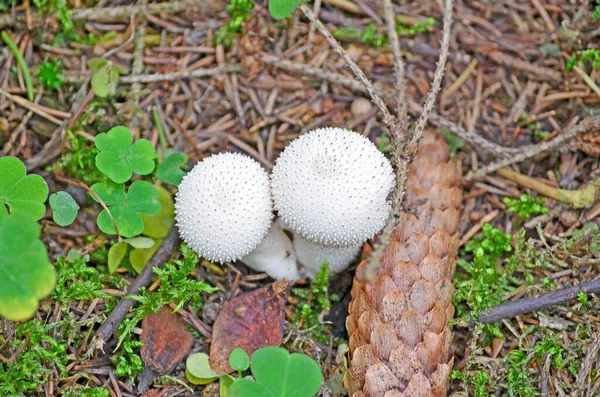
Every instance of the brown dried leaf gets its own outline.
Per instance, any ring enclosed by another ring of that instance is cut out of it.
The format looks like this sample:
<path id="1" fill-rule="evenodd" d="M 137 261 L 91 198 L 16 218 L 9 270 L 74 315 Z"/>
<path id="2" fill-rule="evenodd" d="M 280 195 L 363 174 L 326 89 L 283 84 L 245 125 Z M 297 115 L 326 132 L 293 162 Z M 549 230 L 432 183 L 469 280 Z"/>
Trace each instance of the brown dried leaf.
<path id="1" fill-rule="evenodd" d="M 179 316 L 173 312 L 168 306 L 163 306 L 159 312 L 148 315 L 142 322 L 142 329 L 143 331 L 141 339 L 143 345 L 141 349 L 141 355 L 146 367 L 162 374 L 170 372 L 183 358 L 187 357 L 191 349 L 193 342 L 193 336 L 186 330 L 185 325 Z"/>
<path id="2" fill-rule="evenodd" d="M 225 374 L 233 371 L 229 365 L 228 360 L 230 353 L 239 346 L 251 356 L 256 350 L 266 346 L 276 346 L 280 344 L 283 337 L 284 311 L 289 289 L 289 281 L 282 280 L 273 283 L 268 286 L 244 295 L 239 296 L 223 304 L 222 308 L 213 327 L 212 340 L 210 351 L 210 367 L 219 374 Z"/>

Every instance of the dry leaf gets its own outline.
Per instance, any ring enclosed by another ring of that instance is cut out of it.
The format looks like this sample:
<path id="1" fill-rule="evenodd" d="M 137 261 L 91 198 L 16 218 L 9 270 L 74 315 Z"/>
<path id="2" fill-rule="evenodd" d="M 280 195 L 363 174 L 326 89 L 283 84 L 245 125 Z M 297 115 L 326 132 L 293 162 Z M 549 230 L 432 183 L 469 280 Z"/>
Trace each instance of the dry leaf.
<path id="1" fill-rule="evenodd" d="M 285 305 L 287 300 L 289 282 L 285 279 L 273 283 L 268 286 L 244 295 L 239 296 L 223 304 L 222 308 L 213 327 L 212 340 L 210 351 L 210 367 L 219 374 L 225 374 L 233 371 L 229 365 L 228 360 L 230 353 L 237 347 L 242 348 L 250 356 L 257 350 L 266 346 L 276 346 L 280 344 L 283 338 L 284 314 Z"/>
<path id="2" fill-rule="evenodd" d="M 142 322 L 142 342 L 141 355 L 146 367 L 162 374 L 170 372 L 183 358 L 187 357 L 191 349 L 193 342 L 193 337 L 186 329 L 184 323 L 178 315 L 172 312 L 171 308 L 167 306 L 163 306 L 159 312 L 148 315 Z"/>

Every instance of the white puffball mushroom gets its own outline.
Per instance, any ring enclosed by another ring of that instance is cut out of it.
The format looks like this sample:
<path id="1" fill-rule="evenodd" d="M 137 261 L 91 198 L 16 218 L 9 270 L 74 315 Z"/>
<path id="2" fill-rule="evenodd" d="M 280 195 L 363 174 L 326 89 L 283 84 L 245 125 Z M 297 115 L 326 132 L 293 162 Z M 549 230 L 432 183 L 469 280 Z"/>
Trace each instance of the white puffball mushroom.
<path id="1" fill-rule="evenodd" d="M 257 271 L 267 273 L 271 278 L 278 279 L 286 278 L 293 281 L 301 279 L 297 268 L 296 257 L 291 240 L 281 228 L 275 223 L 273 223 L 267 235 L 259 245 L 248 255 L 239 260 L 247 266 Z"/>
<path id="2" fill-rule="evenodd" d="M 183 178 L 175 199 L 175 217 L 181 238 L 196 252 L 207 260 L 221 263 L 239 259 L 248 254 L 259 244 L 268 233 L 273 217 L 273 209 L 268 175 L 259 163 L 247 156 L 235 153 L 220 153 L 209 157 L 201 161 Z"/>
<path id="3" fill-rule="evenodd" d="M 316 275 L 325 261 L 329 263 L 329 270 L 331 274 L 339 273 L 347 268 L 349 264 L 355 260 L 361 251 L 362 244 L 346 247 L 326 247 L 316 243 L 307 240 L 294 232 L 293 245 L 299 262 L 302 266 L 301 273 L 313 279 Z"/>
<path id="4" fill-rule="evenodd" d="M 310 241 L 327 246 L 355 246 L 362 243 L 380 231 L 385 225 L 391 209 L 391 205 L 388 196 L 395 183 L 393 170 L 389 162 L 373 143 L 358 133 L 338 128 L 322 128 L 307 133 L 292 141 L 282 153 L 272 171 L 271 184 L 275 207 L 283 221 L 294 231 Z"/>

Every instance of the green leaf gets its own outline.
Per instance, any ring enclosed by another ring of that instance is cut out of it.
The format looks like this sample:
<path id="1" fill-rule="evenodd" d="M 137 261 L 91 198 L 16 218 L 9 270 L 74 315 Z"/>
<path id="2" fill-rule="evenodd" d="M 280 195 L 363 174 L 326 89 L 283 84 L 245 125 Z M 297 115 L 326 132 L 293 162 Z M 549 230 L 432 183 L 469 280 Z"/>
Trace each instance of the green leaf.
<path id="1" fill-rule="evenodd" d="M 142 217 L 133 210 L 123 205 L 113 206 L 109 208 L 122 237 L 133 237 L 138 235 L 142 232 L 144 227 Z M 108 213 L 104 209 L 99 215 L 97 219 L 97 223 L 102 232 L 108 234 L 116 234 L 116 231 Z"/>
<path id="2" fill-rule="evenodd" d="M 91 82 L 91 88 L 95 95 L 101 98 L 106 98 L 109 93 L 108 87 L 109 81 L 109 74 L 108 70 L 102 68 L 97 71 L 92 73 Z"/>
<path id="3" fill-rule="evenodd" d="M 99 57 L 97 58 L 93 58 L 87 61 L 87 65 L 94 74 L 108 63 L 108 59 Z"/>
<path id="4" fill-rule="evenodd" d="M 155 241 L 153 239 L 146 237 L 136 237 L 132 238 L 126 239 L 123 241 L 135 248 L 145 249 L 153 247 L 155 245 Z"/>
<path id="5" fill-rule="evenodd" d="M 136 273 L 141 273 L 144 268 L 161 244 L 163 239 L 155 239 L 153 247 L 147 248 L 136 248 L 130 251 L 129 258 L 133 268 L 138 272 Z"/>
<path id="6" fill-rule="evenodd" d="M 269 11 L 274 19 L 279 20 L 287 18 L 291 16 L 298 7 L 304 0 L 269 0 Z"/>
<path id="7" fill-rule="evenodd" d="M 123 242 L 119 242 L 110 248 L 108 254 L 108 270 L 112 273 L 116 270 L 122 261 L 127 251 L 127 243 Z"/>
<path id="8" fill-rule="evenodd" d="M 263 385 L 274 396 L 299 397 L 311 397 L 315 395 L 320 388 L 322 381 L 322 376 L 320 368 L 311 358 L 305 355 L 296 353 L 289 354 L 287 350 L 279 347 L 269 346 L 258 350 L 253 354 L 251 362 L 251 370 L 257 382 Z"/>
<path id="9" fill-rule="evenodd" d="M 41 219 L 44 215 L 46 210 L 45 202 L 48 196 L 48 187 L 43 178 L 38 175 L 26 175 L 26 167 L 18 158 L 8 157 L 0 157 L 0 207 L 7 205 L 10 213 L 17 214 L 25 214 L 30 216 L 37 220 Z M 0 215 L 9 212 L 4 207 Z"/>
<path id="10" fill-rule="evenodd" d="M 155 215 L 160 213 L 162 207 L 158 197 L 158 192 L 155 186 L 147 182 L 138 180 L 132 183 L 127 194 L 127 206 L 136 212 L 148 215 Z"/>
<path id="11" fill-rule="evenodd" d="M 269 392 L 267 388 L 251 379 L 246 378 L 235 381 L 230 387 L 227 394 L 227 397 L 282 397 L 285 395 L 275 395 Z M 286 394 L 285 397 L 289 397 Z"/>
<path id="12" fill-rule="evenodd" d="M 117 126 L 105 133 L 97 134 L 95 143 L 100 152 L 96 156 L 95 162 L 98 169 L 116 183 L 123 183 L 129 180 L 134 172 L 141 175 L 146 175 L 151 173 L 154 169 L 155 150 L 151 143 L 145 139 L 141 139 L 132 144 L 132 136 L 130 131 L 126 128 L 121 126 Z"/>
<path id="13" fill-rule="evenodd" d="M 181 167 L 185 165 L 187 161 L 187 156 L 180 152 L 173 152 L 164 159 L 162 163 L 158 167 L 157 173 L 156 175 L 158 179 L 162 181 L 176 186 L 180 184 L 185 174 Z"/>
<path id="14" fill-rule="evenodd" d="M 116 184 L 108 181 L 106 182 L 97 183 L 91 186 L 91 190 L 97 194 L 100 198 L 107 206 L 123 204 L 126 200 L 125 187 L 123 184 Z M 97 201 L 95 197 L 92 196 L 95 201 Z"/>
<path id="15" fill-rule="evenodd" d="M 33 316 L 38 306 L 38 301 L 50 293 L 54 287 L 56 278 L 53 266 L 49 261 L 45 246 L 39 239 L 41 227 L 34 218 L 21 214 L 8 214 L 0 218 L 0 315 L 12 321 L 20 321 L 25 320 Z"/>
<path id="16" fill-rule="evenodd" d="M 140 139 L 133 144 L 127 155 L 127 161 L 134 172 L 140 175 L 145 175 L 150 174 L 154 170 L 155 164 L 154 157 L 155 159 L 155 150 L 152 144 L 147 139 Z"/>
<path id="17" fill-rule="evenodd" d="M 210 383 L 218 378 L 218 374 L 211 369 L 209 363 L 209 357 L 204 353 L 196 353 L 189 356 L 186 361 L 186 377 L 190 383 L 202 385 Z"/>
<path id="18" fill-rule="evenodd" d="M 244 371 L 248 369 L 250 364 L 250 359 L 247 353 L 242 349 L 238 347 L 233 350 L 230 355 L 229 359 L 229 363 L 232 369 L 239 371 Z"/>
<path id="19" fill-rule="evenodd" d="M 164 238 L 168 233 L 174 222 L 174 205 L 172 196 L 168 190 L 159 185 L 155 185 L 155 187 L 158 192 L 158 198 L 162 208 L 158 214 L 154 215 L 141 215 L 144 222 L 144 231 L 141 233 L 149 237 L 156 238 Z"/>
<path id="20" fill-rule="evenodd" d="M 225 397 L 228 395 L 228 391 L 231 386 L 236 380 L 236 379 L 229 375 L 224 375 L 220 377 L 219 387 L 220 397 Z"/>
<path id="21" fill-rule="evenodd" d="M 53 212 L 53 220 L 60 226 L 69 226 L 76 218 L 78 213 L 79 207 L 77 203 L 69 193 L 61 191 L 50 196 L 49 202 Z"/>

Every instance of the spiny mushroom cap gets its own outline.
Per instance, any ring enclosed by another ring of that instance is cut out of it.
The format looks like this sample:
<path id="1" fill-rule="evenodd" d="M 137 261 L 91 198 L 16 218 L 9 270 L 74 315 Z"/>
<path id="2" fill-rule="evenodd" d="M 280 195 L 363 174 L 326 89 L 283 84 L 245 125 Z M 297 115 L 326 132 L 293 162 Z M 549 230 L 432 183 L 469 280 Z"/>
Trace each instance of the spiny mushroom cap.
<path id="1" fill-rule="evenodd" d="M 221 153 L 207 158 L 200 162 L 183 178 L 176 196 L 175 205 L 176 220 L 182 239 L 201 256 L 210 261 L 221 262 L 236 260 L 250 253 L 267 234 L 273 217 L 268 175 L 258 163 L 249 157 L 235 153 Z"/>
<path id="2" fill-rule="evenodd" d="M 348 246 L 360 244 L 370 238 L 384 227 L 391 208 L 388 196 L 395 183 L 393 170 L 389 162 L 377 148 L 368 139 L 357 133 L 339 128 L 322 128 L 305 134 L 290 143 L 278 159 L 271 176 L 271 183 L 275 207 L 283 221 L 294 231 L 309 240 L 323 245 Z"/>
<path id="3" fill-rule="evenodd" d="M 249 254 L 239 260 L 247 266 L 257 271 L 263 272 L 275 279 L 279 279 L 286 278 L 293 281 L 300 279 L 296 262 L 296 257 L 291 240 L 275 222 L 273 224 L 267 235 L 255 249 Z"/>
<path id="4" fill-rule="evenodd" d="M 359 254 L 362 246 L 362 244 L 346 247 L 326 247 L 316 243 L 307 240 L 298 234 L 294 233 L 293 245 L 299 262 L 302 266 L 301 273 L 311 278 L 314 278 L 324 262 L 328 262 L 330 273 L 337 273 L 342 271 L 347 268 L 349 264 L 353 262 Z"/>

